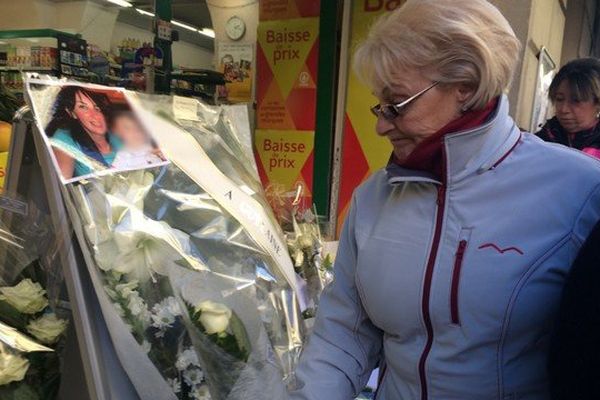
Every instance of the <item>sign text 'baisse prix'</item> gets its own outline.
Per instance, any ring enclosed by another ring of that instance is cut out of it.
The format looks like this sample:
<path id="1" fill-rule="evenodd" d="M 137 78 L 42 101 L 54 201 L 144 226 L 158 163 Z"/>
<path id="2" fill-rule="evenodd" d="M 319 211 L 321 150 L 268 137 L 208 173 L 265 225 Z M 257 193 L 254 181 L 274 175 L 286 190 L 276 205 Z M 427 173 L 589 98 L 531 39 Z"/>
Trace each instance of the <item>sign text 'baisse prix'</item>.
<path id="1" fill-rule="evenodd" d="M 311 34 L 308 30 L 294 31 L 289 31 L 285 27 L 280 30 L 275 30 L 271 29 L 266 31 L 266 42 L 270 44 L 286 45 L 286 44 L 290 45 L 295 43 L 304 42 L 311 42 Z M 275 66 L 279 62 L 289 60 L 300 60 L 300 49 L 295 49 L 290 46 L 287 48 L 279 48 L 273 51 L 273 63 Z"/>
<path id="2" fill-rule="evenodd" d="M 275 168 L 295 168 L 296 160 L 287 158 L 287 153 L 303 153 L 307 150 L 305 143 L 290 142 L 292 141 L 277 140 L 265 139 L 263 142 L 263 152 L 269 152 L 274 155 L 269 160 L 269 171 L 271 171 Z"/>

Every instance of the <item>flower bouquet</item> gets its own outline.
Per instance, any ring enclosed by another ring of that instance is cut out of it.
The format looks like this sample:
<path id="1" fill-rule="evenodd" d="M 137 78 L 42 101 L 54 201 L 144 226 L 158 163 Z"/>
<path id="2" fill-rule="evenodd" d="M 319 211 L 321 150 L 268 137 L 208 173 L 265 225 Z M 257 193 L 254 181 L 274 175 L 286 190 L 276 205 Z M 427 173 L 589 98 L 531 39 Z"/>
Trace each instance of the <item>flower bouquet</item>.
<path id="1" fill-rule="evenodd" d="M 114 97 L 123 96 L 137 119 L 157 143 L 169 164 L 134 170 L 105 170 L 93 177 L 66 184 L 64 194 L 70 217 L 81 246 L 102 311 L 122 366 L 142 399 L 246 399 L 283 398 L 286 384 L 293 379 L 293 369 L 302 344 L 302 334 L 294 270 L 286 252 L 281 233 L 267 207 L 258 182 L 244 161 L 230 127 L 218 108 L 209 108 L 196 101 L 196 113 L 189 119 L 181 118 L 172 97 L 141 97 L 125 91 L 86 85 L 90 91 L 102 90 Z M 44 106 L 51 104 L 52 88 L 66 82 L 31 80 L 28 93 L 41 130 L 46 126 Z"/>
<path id="2" fill-rule="evenodd" d="M 50 256 L 53 252 L 53 242 L 51 233 L 47 231 L 48 222 L 43 214 L 32 207 L 24 215 L 13 214 L 5 210 L 1 214 L 0 245 L 0 359 L 0 400 L 56 400 L 60 385 L 61 371 L 61 357 L 65 343 L 64 334 L 68 324 L 69 316 L 68 305 L 61 299 L 60 286 L 60 273 L 56 271 Z"/>
<path id="3" fill-rule="evenodd" d="M 314 318 L 319 302 L 319 298 L 323 290 L 333 279 L 333 273 L 332 264 L 328 258 L 323 259 L 323 240 L 320 229 L 318 217 L 315 210 L 306 209 L 302 212 L 296 209 L 291 212 L 291 217 L 292 223 L 284 226 L 288 249 L 296 271 L 306 284 L 306 289 L 308 301 L 307 307 L 302 316 L 306 319 Z"/>

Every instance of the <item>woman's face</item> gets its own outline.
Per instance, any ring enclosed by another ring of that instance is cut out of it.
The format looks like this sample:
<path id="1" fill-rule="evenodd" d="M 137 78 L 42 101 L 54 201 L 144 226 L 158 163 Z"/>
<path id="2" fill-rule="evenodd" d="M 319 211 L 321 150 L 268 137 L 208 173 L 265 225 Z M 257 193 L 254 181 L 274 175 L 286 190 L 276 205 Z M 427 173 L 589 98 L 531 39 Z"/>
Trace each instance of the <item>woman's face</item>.
<path id="1" fill-rule="evenodd" d="M 574 133 L 589 129 L 595 126 L 598 120 L 597 115 L 599 110 L 599 105 L 592 100 L 584 101 L 575 101 L 572 97 L 570 87 L 568 82 L 565 78 L 560 84 L 557 89 L 553 102 L 556 116 L 561 126 L 569 133 Z"/>
<path id="2" fill-rule="evenodd" d="M 96 135 L 104 135 L 107 131 L 107 124 L 103 113 L 93 100 L 81 92 L 77 92 L 76 95 L 74 108 L 71 113 L 72 117 L 80 121 L 81 125 L 89 134 Z"/>
<path id="3" fill-rule="evenodd" d="M 403 114 L 390 121 L 381 116 L 377 118 L 376 130 L 379 135 L 387 137 L 392 144 L 396 158 L 400 161 L 406 160 L 418 144 L 461 115 L 461 108 L 469 93 L 461 90 L 457 87 L 444 87 L 437 85 L 409 104 Z M 381 104 L 387 103 L 396 104 L 405 100 L 432 84 L 430 80 L 417 71 L 409 70 L 407 71 L 399 71 L 392 85 L 376 95 Z"/>

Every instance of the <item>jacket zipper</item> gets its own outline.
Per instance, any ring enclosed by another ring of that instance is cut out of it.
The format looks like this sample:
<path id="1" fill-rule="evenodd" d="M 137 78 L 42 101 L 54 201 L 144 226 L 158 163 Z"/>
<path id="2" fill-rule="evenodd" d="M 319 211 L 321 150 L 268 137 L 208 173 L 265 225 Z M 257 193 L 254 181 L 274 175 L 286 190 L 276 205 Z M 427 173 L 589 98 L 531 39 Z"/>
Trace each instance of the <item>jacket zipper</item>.
<path id="1" fill-rule="evenodd" d="M 374 394 L 374 400 L 378 400 L 381 390 L 381 388 L 386 377 L 388 371 L 387 370 L 387 365 L 384 364 L 380 372 L 380 376 L 378 378 L 377 387 Z"/>
<path id="2" fill-rule="evenodd" d="M 458 295 L 461 271 L 464 255 L 467 245 L 467 240 L 461 240 L 459 244 L 455 259 L 451 287 L 451 305 L 450 303 L 451 311 L 451 320 L 453 324 L 460 325 L 459 311 L 458 304 Z"/>
<path id="3" fill-rule="evenodd" d="M 428 392 L 426 376 L 426 362 L 433 343 L 433 329 L 429 307 L 430 303 L 431 281 L 432 281 L 434 266 L 436 261 L 439 248 L 439 244 L 441 239 L 442 227 L 445 209 L 446 187 L 444 182 L 438 189 L 437 212 L 434 235 L 431 250 L 425 272 L 425 277 L 422 300 L 422 312 L 427 334 L 427 340 L 419 361 L 419 373 L 421 388 L 421 400 L 427 400 L 428 396 Z M 442 175 L 445 177 L 445 167 Z"/>

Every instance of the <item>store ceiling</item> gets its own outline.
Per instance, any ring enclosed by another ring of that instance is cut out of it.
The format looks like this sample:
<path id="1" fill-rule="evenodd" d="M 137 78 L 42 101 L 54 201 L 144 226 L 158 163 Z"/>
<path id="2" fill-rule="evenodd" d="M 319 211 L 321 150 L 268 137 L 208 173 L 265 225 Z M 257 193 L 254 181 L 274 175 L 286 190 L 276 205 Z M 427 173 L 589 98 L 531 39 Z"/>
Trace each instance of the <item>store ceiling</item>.
<path id="1" fill-rule="evenodd" d="M 172 4 L 173 18 L 182 22 L 201 28 L 212 28 L 212 24 L 206 0 L 172 0 Z M 154 0 L 136 0 L 131 2 L 137 7 L 149 11 L 153 11 Z"/>
<path id="2" fill-rule="evenodd" d="M 212 23 L 206 0 L 172 0 L 172 5 L 173 19 L 193 26 L 197 28 L 212 28 Z M 135 6 L 130 8 L 121 8 L 118 20 L 138 27 L 144 29 L 149 29 L 149 18 L 138 13 L 134 8 L 137 8 L 152 12 L 154 11 L 154 0 L 128 0 Z M 180 28 L 174 26 L 173 28 L 178 30 L 180 39 L 187 42 L 193 43 L 199 46 L 214 51 L 214 42 L 211 38 Z M 100 1 L 107 3 L 103 0 L 95 0 Z"/>
<path id="3" fill-rule="evenodd" d="M 212 23 L 206 0 L 172 0 L 173 19 L 200 28 L 212 28 Z M 152 12 L 154 8 L 154 0 L 129 0 L 135 7 L 127 8 L 120 8 L 118 21 L 132 25 L 142 29 L 150 29 L 150 22 L 148 17 L 140 14 L 134 9 L 137 8 Z M 214 42 L 211 38 L 179 28 L 173 27 L 179 31 L 180 40 L 192 43 L 210 50 L 214 50 Z M 97 3 L 112 7 L 118 7 L 104 0 L 93 0 Z M 50 0 L 56 2 L 64 2 L 77 1 L 79 0 Z"/>

